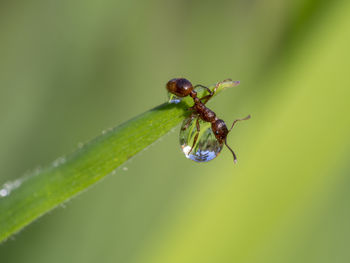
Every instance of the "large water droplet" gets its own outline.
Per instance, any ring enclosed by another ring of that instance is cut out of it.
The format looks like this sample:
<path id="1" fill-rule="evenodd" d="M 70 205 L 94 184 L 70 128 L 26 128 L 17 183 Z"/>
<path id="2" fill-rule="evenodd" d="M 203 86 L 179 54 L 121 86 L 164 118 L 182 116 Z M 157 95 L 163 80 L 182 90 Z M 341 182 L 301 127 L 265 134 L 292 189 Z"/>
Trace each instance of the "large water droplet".
<path id="1" fill-rule="evenodd" d="M 191 150 L 197 130 L 196 127 L 196 118 L 192 119 L 186 118 L 183 122 L 181 127 L 179 139 L 180 141 L 180 145 L 186 157 L 194 161 L 199 162 L 206 162 L 211 160 L 215 158 L 221 151 L 223 147 L 223 144 L 218 142 L 211 128 L 211 124 L 203 121 L 199 119 L 200 126 L 200 130 L 197 141 L 191 152 Z"/>

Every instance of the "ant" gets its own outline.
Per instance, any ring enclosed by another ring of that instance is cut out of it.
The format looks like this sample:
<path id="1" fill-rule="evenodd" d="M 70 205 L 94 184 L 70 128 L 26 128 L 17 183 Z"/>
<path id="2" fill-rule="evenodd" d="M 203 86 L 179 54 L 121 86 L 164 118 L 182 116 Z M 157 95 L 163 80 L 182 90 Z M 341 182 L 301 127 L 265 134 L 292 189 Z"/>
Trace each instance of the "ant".
<path id="1" fill-rule="evenodd" d="M 226 147 L 230 150 L 232 154 L 234 159 L 234 163 L 237 163 L 237 158 L 233 150 L 228 146 L 227 141 L 227 136 L 234 126 L 238 121 L 246 120 L 250 119 L 250 115 L 244 118 L 234 120 L 233 124 L 229 130 L 223 120 L 217 118 L 215 113 L 211 110 L 205 106 L 205 105 L 215 93 L 217 89 L 223 82 L 228 81 L 233 81 L 230 79 L 225 80 L 216 84 L 214 89 L 212 92 L 208 87 L 201 85 L 197 85 L 193 86 L 190 81 L 184 78 L 174 78 L 169 81 L 166 85 L 167 90 L 171 93 L 179 97 L 185 97 L 189 96 L 194 100 L 194 105 L 188 109 L 192 112 L 188 120 L 182 129 L 183 130 L 187 129 L 190 124 L 195 117 L 196 119 L 196 128 L 197 132 L 194 138 L 193 144 L 189 153 L 192 151 L 197 141 L 199 135 L 200 129 L 199 119 L 211 123 L 211 128 L 218 142 L 221 144 L 225 143 Z M 201 98 L 197 98 L 197 93 L 194 89 L 198 87 L 203 88 L 207 90 L 209 94 Z"/>

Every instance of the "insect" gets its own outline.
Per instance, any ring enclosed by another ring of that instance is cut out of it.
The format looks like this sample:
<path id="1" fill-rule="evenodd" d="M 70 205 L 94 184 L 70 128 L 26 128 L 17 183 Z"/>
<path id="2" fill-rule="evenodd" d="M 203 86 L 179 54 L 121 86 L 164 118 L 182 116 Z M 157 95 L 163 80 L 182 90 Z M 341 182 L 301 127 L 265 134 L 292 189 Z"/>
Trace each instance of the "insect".
<path id="1" fill-rule="evenodd" d="M 180 144 L 186 157 L 198 162 L 206 162 L 215 158 L 221 151 L 224 143 L 231 152 L 235 163 L 238 161 L 235 152 L 227 145 L 227 136 L 237 122 L 250 119 L 250 115 L 244 118 L 234 120 L 230 129 L 228 129 L 224 121 L 218 118 L 214 112 L 205 106 L 205 105 L 213 96 L 220 85 L 221 84 L 227 81 L 233 81 L 229 79 L 217 83 L 212 92 L 208 87 L 201 85 L 197 85 L 193 86 L 190 81 L 184 78 L 173 78 L 166 85 L 168 92 L 180 98 L 183 98 L 189 96 L 193 99 L 194 105 L 188 109 L 191 111 L 190 116 L 183 121 L 180 133 Z M 197 88 L 205 89 L 209 94 L 200 98 L 197 95 Z"/>

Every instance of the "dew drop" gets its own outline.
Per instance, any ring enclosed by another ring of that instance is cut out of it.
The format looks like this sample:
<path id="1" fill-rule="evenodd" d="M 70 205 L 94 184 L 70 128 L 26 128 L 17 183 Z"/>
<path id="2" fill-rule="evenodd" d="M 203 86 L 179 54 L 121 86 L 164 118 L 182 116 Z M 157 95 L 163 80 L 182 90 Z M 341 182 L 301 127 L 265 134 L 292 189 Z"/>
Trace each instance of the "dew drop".
<path id="1" fill-rule="evenodd" d="M 53 161 L 52 165 L 55 167 L 57 167 L 62 164 L 65 163 L 66 160 L 65 157 L 60 157 L 58 158 L 54 161 Z"/>
<path id="2" fill-rule="evenodd" d="M 11 182 L 7 182 L 4 184 L 0 190 L 0 197 L 5 197 L 9 195 L 10 195 L 10 193 L 21 185 L 23 181 L 23 179 L 18 179 L 16 180 Z"/>
<path id="3" fill-rule="evenodd" d="M 223 144 L 218 142 L 211 128 L 211 124 L 200 120 L 200 130 L 197 141 L 195 145 L 191 152 L 191 150 L 197 130 L 196 127 L 196 118 L 192 119 L 186 118 L 183 122 L 181 127 L 179 139 L 181 147 L 186 157 L 194 161 L 199 162 L 207 162 L 215 158 L 221 151 L 223 147 Z"/>
<path id="4" fill-rule="evenodd" d="M 183 98 L 177 96 L 169 92 L 167 92 L 168 94 L 168 103 L 171 103 L 176 104 L 180 103 Z"/>
<path id="5" fill-rule="evenodd" d="M 4 197 L 8 195 L 9 193 L 9 191 L 7 189 L 3 188 L 4 189 L 0 189 L 0 197 Z"/>

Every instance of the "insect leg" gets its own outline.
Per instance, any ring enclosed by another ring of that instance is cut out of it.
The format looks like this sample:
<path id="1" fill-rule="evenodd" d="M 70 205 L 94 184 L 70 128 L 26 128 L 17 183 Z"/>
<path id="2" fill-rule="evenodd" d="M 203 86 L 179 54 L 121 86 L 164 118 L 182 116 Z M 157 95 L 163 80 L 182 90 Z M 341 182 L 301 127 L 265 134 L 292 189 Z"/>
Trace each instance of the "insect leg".
<path id="1" fill-rule="evenodd" d="M 229 131 L 230 132 L 236 123 L 239 121 L 247 120 L 251 118 L 251 117 L 249 114 L 247 117 L 239 119 L 234 120 L 234 121 Z"/>
<path id="2" fill-rule="evenodd" d="M 196 134 L 194 138 L 193 144 L 189 152 L 188 153 L 188 154 L 191 153 L 197 141 L 199 134 L 200 130 L 199 117 L 198 117 L 196 121 Z"/>
<path id="3" fill-rule="evenodd" d="M 227 136 L 225 139 L 225 143 L 226 147 L 230 150 L 233 156 L 234 162 L 235 164 L 237 162 L 237 158 L 236 155 L 232 149 L 228 146 L 227 141 Z"/>
<path id="4" fill-rule="evenodd" d="M 204 104 L 206 104 L 209 100 L 214 94 L 215 93 L 211 94 L 205 96 L 200 99 L 201 100 L 205 100 L 201 102 Z"/>
<path id="5" fill-rule="evenodd" d="M 229 78 L 227 79 L 226 79 L 217 83 L 216 83 L 215 87 L 213 91 L 213 96 L 215 94 L 217 89 L 218 89 L 220 85 L 226 82 L 230 82 L 234 81 L 230 78 Z"/>
<path id="6" fill-rule="evenodd" d="M 189 126 L 192 121 L 197 115 L 195 112 L 192 112 L 188 119 L 187 120 L 187 121 L 184 126 L 183 126 L 181 130 L 186 130 Z"/>
<path id="7" fill-rule="evenodd" d="M 209 94 L 210 95 L 207 95 L 199 99 L 201 100 L 203 104 L 206 104 L 210 98 L 214 95 L 215 91 L 211 91 L 208 87 L 198 84 L 199 85 L 195 85 L 194 88 L 198 87 L 202 87 L 202 88 L 206 89 Z"/>
<path id="8" fill-rule="evenodd" d="M 205 100 L 201 102 L 204 104 L 206 104 L 210 99 L 216 92 L 219 86 L 223 83 L 228 81 L 232 81 L 232 79 L 226 79 L 217 83 L 216 84 L 214 89 L 212 90 L 214 91 L 210 91 L 210 89 L 206 87 L 207 91 L 208 89 L 210 94 L 205 96 L 199 100 Z M 199 85 L 202 87 L 204 86 Z"/>
<path id="9" fill-rule="evenodd" d="M 213 95 L 213 92 L 207 87 L 200 84 L 196 85 L 195 84 L 194 88 L 199 87 L 201 87 L 205 89 L 209 92 L 210 95 Z"/>

